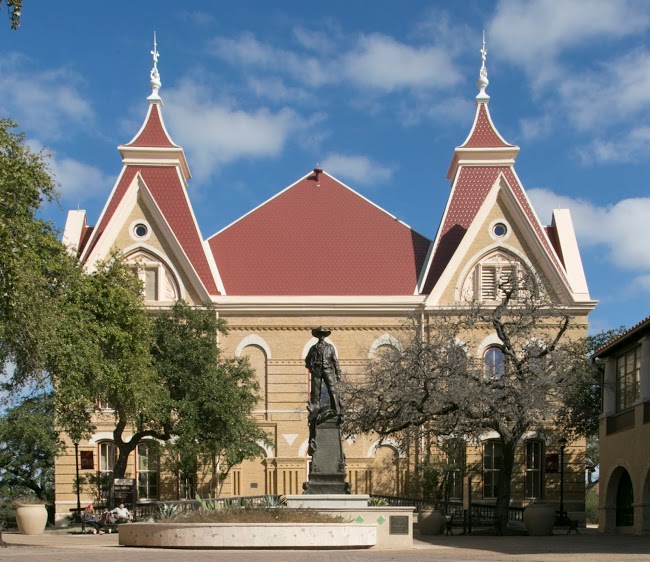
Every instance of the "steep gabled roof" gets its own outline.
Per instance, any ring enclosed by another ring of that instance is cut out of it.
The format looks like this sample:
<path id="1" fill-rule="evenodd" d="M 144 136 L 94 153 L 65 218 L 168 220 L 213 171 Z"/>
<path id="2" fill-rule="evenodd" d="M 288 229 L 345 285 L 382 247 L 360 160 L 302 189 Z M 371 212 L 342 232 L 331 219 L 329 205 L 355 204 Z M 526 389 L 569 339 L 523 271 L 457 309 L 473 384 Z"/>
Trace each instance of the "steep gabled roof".
<path id="1" fill-rule="evenodd" d="M 156 103 L 150 103 L 148 111 L 142 126 L 131 141 L 124 146 L 139 147 L 172 148 L 180 148 L 172 140 L 165 127 L 160 108 L 160 102 Z"/>
<path id="2" fill-rule="evenodd" d="M 93 250 L 105 232 L 122 199 L 132 183 L 137 173 L 139 173 L 169 226 L 174 236 L 209 294 L 214 295 L 220 294 L 204 249 L 202 238 L 177 166 L 144 166 L 140 168 L 126 165 L 111 195 L 90 240 L 82 255 L 82 261 L 87 262 L 92 255 Z"/>
<path id="3" fill-rule="evenodd" d="M 421 292 L 427 294 L 431 292 L 459 246 L 486 197 L 502 173 L 516 200 L 532 227 L 541 244 L 552 260 L 560 275 L 566 283 L 566 277 L 563 266 L 544 228 L 537 217 L 514 171 L 514 162 L 520 148 L 506 142 L 494 126 L 487 106 L 488 100 L 477 100 L 475 117 L 471 131 L 463 144 L 455 149 L 448 175 L 452 182 L 452 189 L 425 271 L 425 275 L 419 284 Z"/>
<path id="4" fill-rule="evenodd" d="M 218 267 L 227 295 L 413 295 L 430 241 L 328 174 L 319 170 L 307 175 L 212 237 L 208 241 Z"/>
<path id="5" fill-rule="evenodd" d="M 493 123 L 486 103 L 478 103 L 473 125 L 468 136 L 460 148 L 492 148 L 509 147 L 514 148 L 514 145 L 507 143 L 497 130 Z"/>
<path id="6" fill-rule="evenodd" d="M 502 173 L 511 189 L 514 196 L 533 229 L 541 244 L 550 257 L 562 278 L 567 282 L 564 269 L 544 229 L 536 215 L 512 167 L 485 166 L 467 167 L 461 168 L 451 194 L 434 247 L 422 293 L 430 293 L 457 249 L 489 192 Z"/>

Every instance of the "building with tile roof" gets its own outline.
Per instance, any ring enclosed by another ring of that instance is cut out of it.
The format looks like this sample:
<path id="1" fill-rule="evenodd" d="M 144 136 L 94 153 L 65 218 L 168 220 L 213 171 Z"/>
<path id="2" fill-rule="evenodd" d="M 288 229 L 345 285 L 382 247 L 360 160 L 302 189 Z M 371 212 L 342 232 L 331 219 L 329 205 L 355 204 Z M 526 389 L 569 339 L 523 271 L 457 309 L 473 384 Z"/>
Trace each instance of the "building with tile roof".
<path id="1" fill-rule="evenodd" d="M 362 373 L 370 355 L 382 345 L 392 345 L 408 317 L 428 318 L 466 299 L 494 300 L 498 294 L 499 275 L 510 267 L 524 267 L 544 279 L 556 302 L 572 314 L 574 336 L 585 334 L 588 314 L 597 303 L 590 298 L 569 210 L 557 209 L 546 226 L 538 218 L 513 167 L 520 148 L 505 141 L 494 125 L 488 107 L 486 65 L 481 70 L 474 122 L 465 142 L 454 150 L 448 175 L 452 188 L 435 240 L 429 240 L 322 169 L 311 170 L 264 203 L 207 238 L 201 233 L 186 189 L 191 176 L 184 150 L 173 142 L 164 124 L 156 53 L 148 108 L 142 128 L 129 143 L 118 147 L 123 166 L 100 216 L 91 227 L 84 211 L 70 211 L 62 240 L 91 272 L 95 263 L 117 249 L 127 261 L 138 263 L 147 306 L 170 307 L 178 298 L 197 305 L 211 300 L 221 318 L 227 319 L 229 332 L 219 343 L 225 354 L 248 357 L 257 374 L 261 391 L 254 417 L 269 434 L 269 445 L 261 445 L 261 457 L 232 469 L 223 491 L 227 496 L 300 493 L 309 465 L 306 402 L 310 380 L 303 361 L 314 340 L 310 333 L 313 326 L 328 325 L 344 373 Z M 412 453 L 374 435 L 363 435 L 343 443 L 352 492 L 397 495 L 407 493 Z M 552 430 L 540 430 L 522 443 L 513 484 L 513 502 L 518 506 L 543 497 L 557 499 L 558 475 L 552 467 L 557 444 Z M 79 446 L 87 461 L 81 471 L 111 472 L 113 454 L 110 410 L 97 408 L 97 434 Z M 584 442 L 571 443 L 566 506 L 579 519 L 584 513 Z M 77 502 L 72 495 L 73 461 L 70 453 L 56 461 L 56 512 L 60 518 Z M 189 493 L 186 484 L 173 478 L 139 491 L 141 500 L 175 499 Z M 471 354 L 499 348 L 496 334 L 486 332 Z M 494 503 L 493 494 L 475 477 L 473 498 Z M 482 444 L 467 448 L 467 463 L 485 463 Z M 136 479 L 143 465 L 135 457 L 128 470 Z M 457 486 L 450 496 L 459 500 L 464 487 Z"/>
<path id="2" fill-rule="evenodd" d="M 647 317 L 597 350 L 593 357 L 604 361 L 604 376 L 602 410 L 599 432 L 599 454 L 600 468 L 599 491 L 599 528 L 601 532 L 633 532 L 641 534 L 650 532 L 650 449 L 646 446 L 650 439 L 650 317 Z"/>

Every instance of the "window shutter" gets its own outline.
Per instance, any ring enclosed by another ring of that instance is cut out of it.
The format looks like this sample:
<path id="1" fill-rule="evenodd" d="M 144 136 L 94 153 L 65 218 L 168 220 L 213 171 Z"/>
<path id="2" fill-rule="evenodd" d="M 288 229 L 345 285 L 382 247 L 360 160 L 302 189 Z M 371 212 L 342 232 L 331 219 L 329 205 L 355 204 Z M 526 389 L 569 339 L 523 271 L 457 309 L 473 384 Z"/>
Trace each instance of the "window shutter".
<path id="1" fill-rule="evenodd" d="M 495 300 L 497 295 L 496 278 L 497 280 L 497 271 L 495 266 L 481 266 L 481 300 Z"/>

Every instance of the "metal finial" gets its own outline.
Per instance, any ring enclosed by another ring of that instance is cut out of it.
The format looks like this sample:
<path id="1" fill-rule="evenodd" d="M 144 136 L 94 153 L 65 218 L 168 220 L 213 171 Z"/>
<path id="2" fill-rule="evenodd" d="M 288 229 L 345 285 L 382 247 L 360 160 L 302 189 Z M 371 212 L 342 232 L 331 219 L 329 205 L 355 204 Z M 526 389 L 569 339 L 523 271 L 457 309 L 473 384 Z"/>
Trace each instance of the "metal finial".
<path id="1" fill-rule="evenodd" d="M 161 82 L 160 77 L 157 66 L 158 59 L 160 54 L 157 50 L 156 33 L 154 30 L 154 45 L 153 49 L 151 53 L 153 57 L 153 67 L 150 73 L 150 85 L 152 89 L 152 92 L 148 99 L 153 101 L 160 100 L 159 91 L 161 87 Z"/>
<path id="2" fill-rule="evenodd" d="M 479 93 L 476 98 L 479 101 L 485 101 L 489 100 L 489 96 L 485 90 L 489 84 L 488 75 L 487 69 L 485 64 L 487 55 L 487 52 L 485 38 L 485 31 L 483 31 L 483 36 L 482 49 L 480 50 L 482 62 L 482 65 L 479 73 L 479 77 L 477 82 L 477 86 L 479 89 Z"/>

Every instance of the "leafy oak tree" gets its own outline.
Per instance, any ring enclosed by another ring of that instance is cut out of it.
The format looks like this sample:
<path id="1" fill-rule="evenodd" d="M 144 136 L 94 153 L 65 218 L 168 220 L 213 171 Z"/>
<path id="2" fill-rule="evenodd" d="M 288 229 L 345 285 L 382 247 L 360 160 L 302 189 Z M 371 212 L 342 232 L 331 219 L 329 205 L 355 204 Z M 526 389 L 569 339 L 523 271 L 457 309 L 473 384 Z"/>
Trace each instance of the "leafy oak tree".
<path id="1" fill-rule="evenodd" d="M 259 390 L 254 371 L 244 358 L 224 358 L 218 346 L 218 337 L 226 332 L 226 323 L 217 317 L 215 310 L 209 304 L 197 309 L 179 301 L 169 313 L 158 314 L 154 324 L 155 344 L 153 352 L 153 365 L 168 390 L 171 408 L 168 421 L 169 430 L 175 437 L 170 446 L 170 457 L 174 458 L 184 473 L 200 467 L 209 478 L 210 495 L 219 496 L 224 478 L 235 464 L 260 455 L 258 442 L 267 440 L 265 432 L 257 426 L 251 415 Z"/>
<path id="2" fill-rule="evenodd" d="M 113 472 L 116 478 L 124 478 L 129 456 L 147 438 L 169 443 L 187 455 L 194 455 L 212 467 L 213 480 L 218 483 L 233 465 L 259 454 L 256 442 L 265 436 L 249 416 L 256 401 L 257 386 L 253 371 L 245 360 L 223 357 L 218 346 L 219 333 L 225 333 L 225 322 L 219 319 L 209 303 L 197 309 L 179 301 L 168 311 L 149 311 L 144 307 L 140 281 L 133 275 L 132 266 L 114 257 L 110 261 L 98 264 L 96 271 L 85 276 L 80 288 L 73 293 L 81 316 L 90 315 L 86 321 L 90 368 L 80 389 L 79 382 L 83 374 L 75 369 L 61 372 L 59 394 L 75 403 L 99 401 L 110 404 L 115 413 L 114 442 L 118 453 Z M 92 364 L 93 349 L 100 360 Z"/>
<path id="3" fill-rule="evenodd" d="M 140 282 L 129 266 L 113 256 L 109 261 L 97 264 L 95 271 L 83 276 L 76 291 L 71 296 L 71 309 L 77 310 L 82 323 L 86 326 L 86 337 L 89 369 L 84 373 L 77 369 L 61 369 L 57 374 L 57 391 L 63 404 L 69 403 L 78 404 L 78 409 L 83 409 L 84 404 L 92 412 L 97 401 L 110 404 L 115 413 L 116 424 L 113 434 L 118 454 L 114 469 L 115 478 L 123 478 L 126 471 L 128 457 L 142 440 L 149 437 L 165 440 L 171 437 L 166 425 L 170 403 L 167 390 L 152 365 L 153 329 L 152 318 L 144 306 Z M 76 345 L 70 351 L 75 354 Z M 124 438 L 127 433 L 131 434 L 130 438 Z"/>
<path id="4" fill-rule="evenodd" d="M 583 437 L 587 439 L 587 468 L 589 482 L 599 463 L 599 450 L 598 443 L 599 421 L 604 380 L 604 364 L 601 360 L 592 358 L 595 351 L 626 330 L 624 326 L 576 340 L 564 346 L 567 351 L 566 359 L 560 366 L 565 375 L 573 383 L 562 388 L 561 405 L 557 417 L 557 423 L 565 435 L 572 437 Z"/>
<path id="5" fill-rule="evenodd" d="M 0 418 L 0 495 L 4 498 L 14 498 L 21 495 L 30 494 L 41 500 L 52 501 L 54 491 L 54 461 L 60 445 L 54 422 L 54 402 L 51 395 L 41 395 L 41 396 L 28 398 L 21 403 L 7 410 Z"/>
<path id="6" fill-rule="evenodd" d="M 414 427 L 422 435 L 475 438 L 494 431 L 501 446 L 502 460 L 496 490 L 497 531 L 501 533 L 506 529 L 511 493 L 511 483 L 516 449 L 526 432 L 548 427 L 557 411 L 561 389 L 571 382 L 566 376 L 558 375 L 557 364 L 566 354 L 559 342 L 566 340 L 572 319 L 565 311 L 553 304 L 550 291 L 539 278 L 519 273 L 500 280 L 500 300 L 490 306 L 477 302 L 460 303 L 444 310 L 444 315 L 432 316 L 427 324 L 416 322 L 409 327 L 401 344 L 376 355 L 369 363 L 365 376 L 348 382 L 345 389 L 349 433 L 374 431 L 381 436 L 412 436 Z M 496 333 L 500 341 L 498 354 L 490 364 L 476 358 L 478 344 L 490 333 Z"/>
<path id="7" fill-rule="evenodd" d="M 21 21 L 21 15 L 23 0 L 4 0 L 7 8 L 10 21 L 11 29 L 17 30 L 20 25 Z M 2 0 L 0 0 L 0 5 L 2 4 Z"/>
<path id="8" fill-rule="evenodd" d="M 64 306 L 68 280 L 79 273 L 73 260 L 65 251 L 52 224 L 38 217 L 42 204 L 55 202 L 57 195 L 44 152 L 33 152 L 25 143 L 25 134 L 15 131 L 17 125 L 9 119 L 0 119 L 0 356 L 0 365 L 8 390 L 13 391 L 25 386 L 47 382 L 47 358 L 60 346 L 60 328 L 65 324 Z"/>

